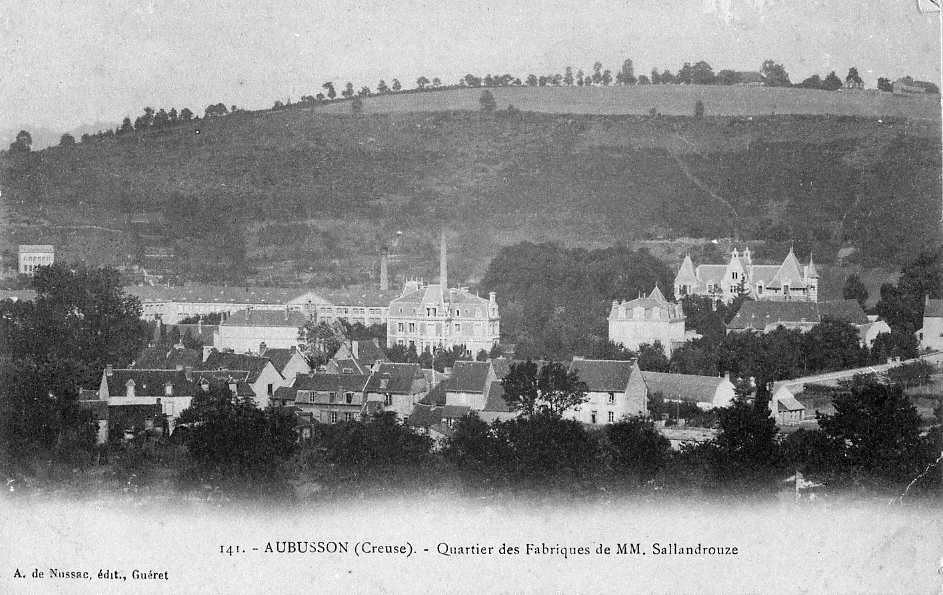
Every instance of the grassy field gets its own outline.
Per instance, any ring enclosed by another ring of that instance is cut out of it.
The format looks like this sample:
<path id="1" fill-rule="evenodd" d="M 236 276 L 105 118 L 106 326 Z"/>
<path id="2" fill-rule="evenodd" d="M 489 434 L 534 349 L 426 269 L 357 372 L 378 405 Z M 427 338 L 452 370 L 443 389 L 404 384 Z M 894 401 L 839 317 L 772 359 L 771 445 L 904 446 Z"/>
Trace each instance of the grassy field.
<path id="1" fill-rule="evenodd" d="M 938 122 L 874 117 L 787 115 L 756 117 L 711 116 L 700 120 L 677 116 L 526 114 L 483 116 L 477 111 L 478 89 L 370 98 L 366 114 L 351 115 L 348 102 L 319 108 L 253 113 L 205 120 L 163 131 L 35 152 L 27 158 L 0 157 L 0 183 L 7 231 L 0 240 L 8 258 L 18 243 L 54 243 L 60 259 L 112 264 L 140 261 L 144 247 L 164 247 L 173 251 L 171 270 L 182 277 L 217 282 L 337 285 L 378 282 L 378 244 L 398 230 L 404 233 L 394 253 L 393 274 L 434 278 L 437 270 L 437 237 L 442 225 L 449 227 L 450 275 L 455 282 L 475 282 L 501 247 L 526 240 L 588 247 L 692 237 L 701 242 L 731 237 L 768 243 L 759 256 L 779 262 L 791 242 L 803 258 L 812 250 L 818 262 L 829 263 L 841 247 L 856 247 L 854 266 L 898 268 L 924 244 L 937 238 L 941 189 L 940 129 Z M 496 89 L 500 106 L 504 92 L 533 100 L 558 101 L 558 109 L 581 110 L 580 97 L 617 98 L 650 91 L 683 98 L 694 91 L 715 92 L 716 88 Z M 848 95 L 795 90 L 737 88 L 721 90 L 746 96 L 811 94 L 831 100 Z M 428 101 L 470 101 L 469 111 L 426 112 Z M 374 112 L 375 105 L 412 106 L 412 111 Z M 668 250 L 658 256 L 673 263 L 684 250 Z M 150 222 L 134 223 L 144 213 Z"/>
<path id="2" fill-rule="evenodd" d="M 653 107 L 663 115 L 693 115 L 695 101 L 702 100 L 706 116 L 825 115 L 867 117 L 895 117 L 940 121 L 940 98 L 903 97 L 875 91 L 857 92 L 835 92 L 806 89 L 730 86 L 670 85 L 644 85 L 646 86 L 497 88 L 490 89 L 500 110 L 512 105 L 521 110 L 554 114 L 615 115 L 647 115 Z M 363 103 L 365 113 L 396 113 L 459 110 L 477 110 L 483 89 L 457 89 L 444 91 L 388 95 L 366 98 Z M 346 113 L 351 111 L 349 101 L 317 108 L 329 113 Z"/>

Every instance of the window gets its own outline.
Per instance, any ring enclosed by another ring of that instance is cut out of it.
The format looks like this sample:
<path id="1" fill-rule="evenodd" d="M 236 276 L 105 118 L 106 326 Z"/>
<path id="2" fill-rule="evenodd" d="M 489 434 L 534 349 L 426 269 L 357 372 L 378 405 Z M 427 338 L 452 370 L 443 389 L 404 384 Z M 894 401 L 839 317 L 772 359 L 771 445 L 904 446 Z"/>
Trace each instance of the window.
<path id="1" fill-rule="evenodd" d="M 435 317 L 437 314 L 437 309 L 433 307 L 430 307 L 426 308 L 426 315 L 430 317 Z"/>
<path id="2" fill-rule="evenodd" d="M 762 295 L 764 289 L 762 283 L 759 283 L 757 286 L 757 293 L 758 295 Z"/>
<path id="3" fill-rule="evenodd" d="M 393 402 L 393 396 L 391 393 L 387 393 L 385 396 L 384 402 L 386 406 L 392 406 Z"/>
<path id="4" fill-rule="evenodd" d="M 352 392 L 346 392 L 345 395 L 345 400 L 346 404 L 352 404 L 353 402 L 354 393 Z"/>
<path id="5" fill-rule="evenodd" d="M 456 317 L 461 317 L 461 311 L 460 309 L 456 309 L 455 314 Z"/>
<path id="6" fill-rule="evenodd" d="M 461 324 L 459 323 L 455 323 L 455 331 L 456 333 L 460 333 L 461 331 Z"/>
<path id="7" fill-rule="evenodd" d="M 597 422 L 597 411 L 591 411 L 591 424 L 596 424 Z"/>
<path id="8" fill-rule="evenodd" d="M 296 403 L 311 403 L 311 390 L 298 390 L 296 393 Z"/>
<path id="9" fill-rule="evenodd" d="M 415 323 L 409 323 L 408 326 L 408 332 L 411 333 L 415 333 L 416 331 L 416 327 Z"/>
<path id="10" fill-rule="evenodd" d="M 270 383 L 270 384 L 267 385 L 267 395 L 268 397 L 272 397 L 274 393 L 274 385 Z"/>
<path id="11" fill-rule="evenodd" d="M 615 413 L 611 411 L 609 412 L 608 413 L 608 422 L 610 423 L 614 423 L 615 421 Z"/>
<path id="12" fill-rule="evenodd" d="M 612 392 L 610 392 L 608 396 L 608 403 L 610 404 L 614 404 L 615 402 L 615 394 Z"/>
<path id="13" fill-rule="evenodd" d="M 335 403 L 337 400 L 337 392 L 330 392 L 329 395 L 329 403 Z"/>
<path id="14" fill-rule="evenodd" d="M 784 296 L 788 296 L 789 294 L 789 284 L 783 284 L 783 292 Z"/>
<path id="15" fill-rule="evenodd" d="M 734 271 L 731 272 L 731 277 L 733 280 L 737 280 L 738 278 L 738 272 Z"/>
<path id="16" fill-rule="evenodd" d="M 344 421 L 348 422 L 352 420 L 352 413 L 348 412 L 344 414 Z"/>
<path id="17" fill-rule="evenodd" d="M 449 428 L 453 428 L 454 423 L 454 419 L 452 418 L 448 418 L 446 421 L 447 427 Z"/>
<path id="18" fill-rule="evenodd" d="M 165 385 L 165 390 L 164 392 L 165 396 L 172 396 L 173 394 L 173 386 L 170 382 Z"/>
<path id="19" fill-rule="evenodd" d="M 477 317 L 481 317 L 481 311 L 480 309 L 476 309 L 476 313 L 475 316 Z"/>
<path id="20" fill-rule="evenodd" d="M 338 417 L 337 412 L 331 412 L 330 421 L 331 424 L 335 424 L 337 423 L 337 419 Z"/>

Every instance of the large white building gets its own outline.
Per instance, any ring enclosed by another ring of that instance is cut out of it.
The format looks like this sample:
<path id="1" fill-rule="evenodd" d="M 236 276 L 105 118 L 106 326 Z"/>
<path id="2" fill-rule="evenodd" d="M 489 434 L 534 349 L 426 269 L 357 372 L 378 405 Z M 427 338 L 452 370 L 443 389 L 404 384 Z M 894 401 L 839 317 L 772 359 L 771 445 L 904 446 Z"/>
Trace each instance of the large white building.
<path id="1" fill-rule="evenodd" d="M 392 300 L 389 305 L 387 328 L 387 345 L 415 346 L 417 352 L 461 346 L 473 354 L 481 350 L 489 350 L 500 341 L 499 313 L 494 291 L 486 299 L 472 293 L 466 288 L 449 288 L 447 282 L 447 257 L 445 241 L 443 233 L 440 256 L 440 283 L 421 286 L 416 282 L 406 282 L 402 295 Z"/>
<path id="2" fill-rule="evenodd" d="M 309 320 L 305 313 L 283 309 L 279 311 L 248 309 L 235 312 L 220 324 L 214 335 L 214 346 L 218 351 L 231 350 L 236 353 L 259 352 L 263 348 L 284 349 L 298 348 L 303 342 L 299 340 L 299 330 Z"/>
<path id="3" fill-rule="evenodd" d="M 654 344 L 657 340 L 663 346 L 666 356 L 670 357 L 673 348 L 685 341 L 685 317 L 681 305 L 669 303 L 664 297 L 660 290 L 656 287 L 649 296 L 621 302 L 613 301 L 609 317 L 609 338 L 613 343 L 620 344 L 630 350 L 637 351 L 642 344 Z"/>
<path id="4" fill-rule="evenodd" d="M 18 270 L 20 274 L 33 275 L 37 266 L 48 266 L 54 264 L 54 246 L 50 245 L 19 245 L 18 250 Z"/>
<path id="5" fill-rule="evenodd" d="M 735 247 L 727 264 L 704 264 L 694 267 L 690 256 L 686 256 L 674 282 L 674 292 L 677 300 L 689 295 L 706 295 L 730 302 L 744 291 L 754 300 L 807 301 L 816 302 L 818 297 L 818 274 L 811 257 L 808 265 L 801 265 L 791 249 L 781 265 L 754 265 L 748 246 L 741 255 Z"/>

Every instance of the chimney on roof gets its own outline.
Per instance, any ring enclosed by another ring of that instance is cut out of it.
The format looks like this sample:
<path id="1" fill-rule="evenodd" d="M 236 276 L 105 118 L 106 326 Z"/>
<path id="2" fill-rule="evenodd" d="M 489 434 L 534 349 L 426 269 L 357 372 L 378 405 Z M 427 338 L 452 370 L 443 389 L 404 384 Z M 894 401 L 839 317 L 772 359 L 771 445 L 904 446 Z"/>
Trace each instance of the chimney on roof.
<path id="1" fill-rule="evenodd" d="M 198 328 L 197 329 L 199 334 L 202 335 L 202 315 L 198 316 L 198 320 L 197 324 Z"/>
<path id="2" fill-rule="evenodd" d="M 385 248 L 381 251 L 380 270 L 380 290 L 385 291 L 389 290 L 389 280 L 388 257 L 388 252 Z"/>
<path id="3" fill-rule="evenodd" d="M 351 340 L 351 351 L 354 358 L 359 360 L 359 341 L 357 340 Z"/>
<path id="4" fill-rule="evenodd" d="M 261 342 L 259 348 L 259 354 L 260 356 L 264 355 L 267 349 L 267 346 L 265 342 Z"/>
<path id="5" fill-rule="evenodd" d="M 184 369 L 184 368 L 183 364 L 179 364 L 179 363 L 175 365 L 175 370 L 178 371 L 183 371 Z"/>
<path id="6" fill-rule="evenodd" d="M 441 229 L 440 242 L 440 283 L 442 288 L 445 289 L 448 287 L 447 272 L 447 256 L 446 235 L 445 228 Z"/>
<path id="7" fill-rule="evenodd" d="M 109 377 L 113 376 L 113 368 L 112 364 L 108 364 L 105 368 L 105 374 L 108 378 Z"/>
<path id="8" fill-rule="evenodd" d="M 184 371 L 185 377 L 187 381 L 192 381 L 192 377 L 193 367 L 191 366 L 184 366 Z"/>
<path id="9" fill-rule="evenodd" d="M 492 291 L 493 292 L 489 292 L 489 302 L 493 305 L 496 301 L 496 292 Z"/>

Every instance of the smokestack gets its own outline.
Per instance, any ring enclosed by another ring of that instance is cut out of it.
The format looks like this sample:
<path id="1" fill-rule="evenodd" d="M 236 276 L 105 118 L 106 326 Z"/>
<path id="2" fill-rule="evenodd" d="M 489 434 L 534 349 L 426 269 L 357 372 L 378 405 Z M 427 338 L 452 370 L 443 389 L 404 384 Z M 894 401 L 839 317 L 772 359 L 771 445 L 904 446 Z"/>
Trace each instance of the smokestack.
<path id="1" fill-rule="evenodd" d="M 380 270 L 380 291 L 389 291 L 389 282 L 388 259 L 388 251 L 384 249 L 381 253 Z"/>
<path id="2" fill-rule="evenodd" d="M 443 228 L 441 232 L 440 243 L 440 282 L 443 290 L 448 289 L 447 272 L 447 253 L 445 229 Z"/>

